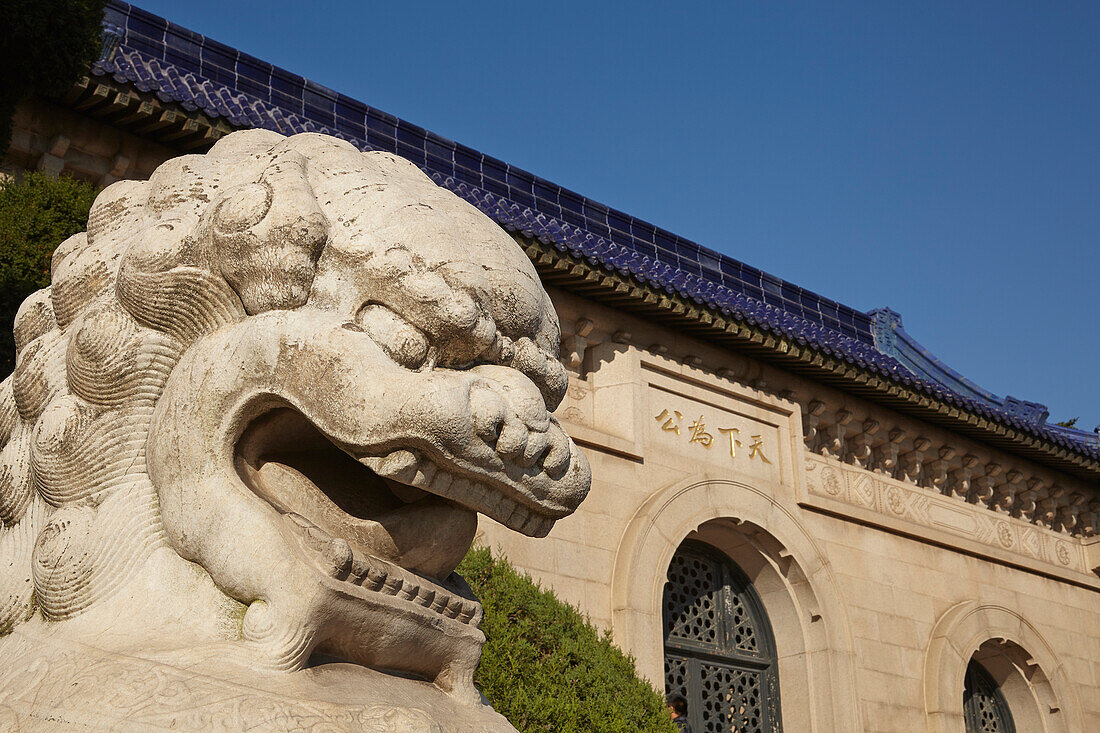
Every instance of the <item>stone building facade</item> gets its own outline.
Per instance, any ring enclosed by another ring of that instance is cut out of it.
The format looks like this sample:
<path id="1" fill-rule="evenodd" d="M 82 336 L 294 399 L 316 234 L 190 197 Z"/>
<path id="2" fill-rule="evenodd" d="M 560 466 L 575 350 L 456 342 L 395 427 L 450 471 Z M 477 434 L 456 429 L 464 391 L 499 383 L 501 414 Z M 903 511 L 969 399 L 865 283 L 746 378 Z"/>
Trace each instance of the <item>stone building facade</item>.
<path id="1" fill-rule="evenodd" d="M 568 395 L 556 414 L 592 462 L 593 490 L 576 514 L 559 522 L 546 540 L 528 540 L 483 519 L 481 537 L 608 631 L 653 683 L 688 699 L 695 731 L 1087 731 L 1100 729 L 1100 446 L 1094 434 L 1048 424 L 1042 405 L 990 394 L 933 358 L 888 310 L 866 314 L 833 302 L 120 2 L 108 8 L 105 55 L 63 100 L 34 100 L 21 108 L 6 166 L 69 172 L 105 184 L 122 177 L 144 177 L 166 157 L 207 147 L 229 130 L 255 126 L 287 133 L 322 132 L 405 156 L 500 223 L 524 246 L 550 291 L 563 326 L 562 359 L 572 375 Z"/>
<path id="2" fill-rule="evenodd" d="M 782 725 L 785 730 L 964 731 L 964 678 L 970 660 L 979 661 L 996 682 L 1019 731 L 1086 731 L 1100 722 L 1100 609 L 1097 596 L 1098 548 L 1090 526 L 1072 532 L 1056 517 L 1070 518 L 1052 495 L 1096 497 L 1093 485 L 921 419 L 642 318 L 636 318 L 560 290 L 552 293 L 564 323 L 585 331 L 583 353 L 572 351 L 573 380 L 559 417 L 588 453 L 594 476 L 592 493 L 574 516 L 561 521 L 545 541 L 533 542 L 486 522 L 485 538 L 613 634 L 616 642 L 635 655 L 641 673 L 674 691 L 682 684 L 682 654 L 674 626 L 684 617 L 708 627 L 723 610 L 708 602 L 685 611 L 672 586 L 698 588 L 675 556 L 692 542 L 705 544 L 733 562 L 754 586 L 774 637 Z M 697 642 L 700 629 L 678 632 Z"/>

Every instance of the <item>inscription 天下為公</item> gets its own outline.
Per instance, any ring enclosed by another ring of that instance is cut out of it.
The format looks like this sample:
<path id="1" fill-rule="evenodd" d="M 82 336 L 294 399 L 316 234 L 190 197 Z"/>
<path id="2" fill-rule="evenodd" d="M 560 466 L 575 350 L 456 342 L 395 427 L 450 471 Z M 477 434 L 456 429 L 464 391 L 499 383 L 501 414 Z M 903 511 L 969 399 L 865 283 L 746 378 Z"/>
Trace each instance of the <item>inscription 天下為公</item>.
<path id="1" fill-rule="evenodd" d="M 661 431 L 675 433 L 676 435 L 686 437 L 689 444 L 696 444 L 708 450 L 714 447 L 715 439 L 713 434 L 707 431 L 705 417 L 701 415 L 687 426 L 688 434 L 681 433 L 682 412 L 665 408 L 653 419 L 661 424 Z M 747 446 L 742 441 L 740 427 L 716 427 L 717 432 L 727 437 L 731 460 L 737 458 L 739 448 L 747 448 L 747 454 L 742 452 L 750 461 L 758 459 L 766 464 L 772 463 L 764 453 L 765 441 L 763 434 L 750 434 L 751 441 Z"/>

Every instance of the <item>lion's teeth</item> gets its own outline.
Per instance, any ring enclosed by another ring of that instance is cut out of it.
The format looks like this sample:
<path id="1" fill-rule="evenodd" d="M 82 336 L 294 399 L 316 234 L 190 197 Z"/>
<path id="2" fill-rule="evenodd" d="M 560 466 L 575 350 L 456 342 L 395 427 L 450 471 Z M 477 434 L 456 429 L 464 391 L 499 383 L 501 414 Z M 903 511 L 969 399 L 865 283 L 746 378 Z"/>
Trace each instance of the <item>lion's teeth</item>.
<path id="1" fill-rule="evenodd" d="M 384 569 L 376 562 L 371 558 L 367 558 L 363 582 L 363 586 L 370 590 L 376 591 L 381 589 L 387 580 L 388 576 Z"/>
<path id="2" fill-rule="evenodd" d="M 362 556 L 363 555 L 353 553 L 351 569 L 350 569 L 348 581 L 356 584 L 361 585 L 366 577 L 369 566 Z"/>
<path id="3" fill-rule="evenodd" d="M 409 483 L 415 477 L 418 463 L 416 455 L 412 452 L 407 450 L 397 450 L 388 455 L 379 465 L 377 472 L 386 477 L 404 483 Z"/>
<path id="4" fill-rule="evenodd" d="M 472 495 L 471 487 L 472 485 L 470 480 L 464 477 L 454 477 L 450 486 L 450 496 L 457 497 L 461 497 L 465 500 Z"/>
<path id="5" fill-rule="evenodd" d="M 478 498 L 483 500 L 484 504 L 494 517 L 503 517 L 511 507 L 511 502 L 504 496 L 497 494 L 491 494 L 484 496 L 479 493 Z"/>
<path id="6" fill-rule="evenodd" d="M 532 513 L 522 524 L 518 531 L 531 536 L 541 536 L 548 532 L 553 520 Z"/>
<path id="7" fill-rule="evenodd" d="M 409 602 L 462 623 L 475 623 L 481 616 L 480 605 L 440 589 L 398 566 L 365 553 L 356 553 L 345 539 L 333 536 L 303 516 L 289 512 L 284 517 L 302 530 L 298 535 L 317 555 L 320 569 L 332 578 L 360 586 L 367 591 L 378 592 Z M 455 485 L 476 496 L 486 493 L 493 496 L 483 485 L 466 478 L 451 477 L 439 469 L 430 480 L 436 486 L 444 477 L 448 486 Z M 525 527 L 532 518 L 524 515 Z"/>
<path id="8" fill-rule="evenodd" d="M 430 609 L 438 613 L 442 613 L 445 608 L 450 601 L 450 596 L 444 593 L 436 591 L 438 592 L 434 592 L 434 597 L 430 606 Z"/>
<path id="9" fill-rule="evenodd" d="M 461 606 L 461 610 L 456 618 L 459 621 L 464 623 L 469 621 L 473 616 L 477 609 L 477 605 L 474 602 L 464 601 Z"/>
<path id="10" fill-rule="evenodd" d="M 390 574 L 385 577 L 382 591 L 388 595 L 396 595 L 403 585 L 403 579 L 395 574 Z"/>
<path id="11" fill-rule="evenodd" d="M 522 508 L 516 507 L 511 512 L 504 524 L 513 530 L 520 531 L 527 517 L 527 513 Z"/>
<path id="12" fill-rule="evenodd" d="M 326 546 L 322 554 L 326 562 L 325 569 L 332 578 L 343 579 L 347 577 L 352 567 L 353 554 L 349 545 L 345 540 L 338 538 L 333 538 Z"/>
<path id="13" fill-rule="evenodd" d="M 420 488 L 429 488 L 438 469 L 435 464 L 428 460 L 423 460 L 419 463 L 416 475 L 411 483 Z"/>
<path id="14" fill-rule="evenodd" d="M 443 494 L 449 491 L 452 484 L 453 478 L 449 473 L 443 470 L 437 470 L 437 471 L 432 481 L 431 488 L 438 493 Z"/>
<path id="15" fill-rule="evenodd" d="M 477 501 L 484 503 L 492 498 L 497 497 L 504 501 L 508 501 L 504 497 L 497 492 L 489 489 L 485 484 L 478 482 L 474 482 L 471 487 L 470 491 Z"/>
<path id="16" fill-rule="evenodd" d="M 377 473 L 379 470 L 380 465 L 383 459 L 377 456 L 363 456 L 358 459 L 360 463 L 364 465 L 368 468 Z"/>

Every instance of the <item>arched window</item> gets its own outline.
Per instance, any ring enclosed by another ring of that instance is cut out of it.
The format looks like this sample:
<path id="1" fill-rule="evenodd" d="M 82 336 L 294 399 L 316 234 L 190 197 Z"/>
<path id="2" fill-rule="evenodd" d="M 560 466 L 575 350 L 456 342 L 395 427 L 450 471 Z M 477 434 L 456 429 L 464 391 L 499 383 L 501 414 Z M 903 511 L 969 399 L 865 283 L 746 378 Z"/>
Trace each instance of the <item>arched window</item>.
<path id="1" fill-rule="evenodd" d="M 690 724 L 696 733 L 778 733 L 781 729 L 777 662 L 773 635 L 761 601 L 748 578 L 734 563 L 707 545 L 689 541 L 682 544 L 672 559 L 664 592 L 664 611 L 666 692 L 671 695 L 680 694 L 687 700 Z"/>
<path id="2" fill-rule="evenodd" d="M 1016 733 L 1012 717 L 1005 699 L 995 681 L 980 663 L 971 660 L 968 665 L 965 677 L 964 694 L 964 709 L 966 733 Z"/>

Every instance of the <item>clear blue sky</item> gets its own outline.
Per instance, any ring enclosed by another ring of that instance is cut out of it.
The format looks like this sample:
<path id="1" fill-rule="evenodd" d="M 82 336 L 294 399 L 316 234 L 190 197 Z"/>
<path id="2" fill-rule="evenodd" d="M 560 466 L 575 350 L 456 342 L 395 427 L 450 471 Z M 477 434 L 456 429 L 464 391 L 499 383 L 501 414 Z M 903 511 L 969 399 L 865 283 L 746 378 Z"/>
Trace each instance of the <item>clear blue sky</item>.
<path id="1" fill-rule="evenodd" d="M 887 305 L 903 314 L 905 328 L 945 362 L 991 391 L 1046 403 L 1054 420 L 1079 416 L 1086 430 L 1100 422 L 1100 308 L 1097 303 L 1100 251 L 1100 3 L 1092 2 L 626 2 L 255 2 L 141 0 L 139 6 L 436 132 L 861 310 Z"/>

